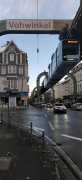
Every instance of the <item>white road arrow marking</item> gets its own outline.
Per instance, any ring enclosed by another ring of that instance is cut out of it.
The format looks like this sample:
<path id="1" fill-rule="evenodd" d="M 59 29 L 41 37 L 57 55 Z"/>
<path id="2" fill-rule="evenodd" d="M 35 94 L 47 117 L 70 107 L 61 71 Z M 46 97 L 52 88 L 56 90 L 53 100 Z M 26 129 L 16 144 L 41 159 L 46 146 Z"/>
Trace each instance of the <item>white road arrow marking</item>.
<path id="1" fill-rule="evenodd" d="M 82 141 L 82 139 L 80 138 L 78 138 L 76 137 L 63 134 L 60 136 L 62 136 L 73 139 L 77 140 Z"/>

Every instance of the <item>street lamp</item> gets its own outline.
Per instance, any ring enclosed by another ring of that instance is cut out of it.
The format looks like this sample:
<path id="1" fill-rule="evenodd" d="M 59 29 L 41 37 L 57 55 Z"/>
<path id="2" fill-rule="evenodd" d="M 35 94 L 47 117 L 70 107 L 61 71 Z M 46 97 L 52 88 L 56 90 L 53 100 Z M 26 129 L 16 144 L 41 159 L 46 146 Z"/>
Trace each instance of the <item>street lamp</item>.
<path id="1" fill-rule="evenodd" d="M 19 140 L 20 128 L 21 116 L 21 110 L 22 98 L 23 85 L 23 79 L 29 79 L 29 77 L 23 77 L 21 76 L 16 78 L 17 80 L 20 79 L 22 80 L 21 85 L 21 91 L 20 104 L 20 108 L 19 115 L 19 119 L 18 132 L 18 138 Z"/>

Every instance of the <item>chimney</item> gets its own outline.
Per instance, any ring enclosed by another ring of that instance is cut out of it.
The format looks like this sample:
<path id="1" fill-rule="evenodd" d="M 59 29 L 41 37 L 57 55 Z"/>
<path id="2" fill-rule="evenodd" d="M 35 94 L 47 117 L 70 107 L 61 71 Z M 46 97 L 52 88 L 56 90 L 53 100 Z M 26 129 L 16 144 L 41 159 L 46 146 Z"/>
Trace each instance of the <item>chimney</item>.
<path id="1" fill-rule="evenodd" d="M 9 43 L 9 41 L 7 41 L 7 46 Z"/>

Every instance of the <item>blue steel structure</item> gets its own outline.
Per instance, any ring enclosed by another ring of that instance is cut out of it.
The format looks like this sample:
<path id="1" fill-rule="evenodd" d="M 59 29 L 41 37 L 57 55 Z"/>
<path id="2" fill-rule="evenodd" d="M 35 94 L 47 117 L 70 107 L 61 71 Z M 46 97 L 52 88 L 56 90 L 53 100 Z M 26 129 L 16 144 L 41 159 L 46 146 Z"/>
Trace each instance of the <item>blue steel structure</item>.
<path id="1" fill-rule="evenodd" d="M 59 81 L 77 64 L 79 63 L 80 59 L 80 42 L 76 40 L 61 40 L 55 52 L 52 56 L 51 60 L 51 64 L 49 64 L 49 66 L 48 77 L 45 77 L 43 81 L 43 87 L 42 85 L 43 91 L 41 88 L 41 93 L 49 89 L 50 88 L 51 88 Z"/>

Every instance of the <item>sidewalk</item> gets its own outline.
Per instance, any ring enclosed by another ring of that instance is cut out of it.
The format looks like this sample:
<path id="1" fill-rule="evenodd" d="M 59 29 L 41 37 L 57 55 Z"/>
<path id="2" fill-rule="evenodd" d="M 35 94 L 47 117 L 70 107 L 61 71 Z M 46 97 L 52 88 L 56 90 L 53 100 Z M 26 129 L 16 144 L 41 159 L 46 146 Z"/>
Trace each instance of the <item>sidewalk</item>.
<path id="1" fill-rule="evenodd" d="M 0 124 L 0 180 L 28 180 L 26 179 L 33 180 L 56 180 L 52 173 L 54 170 L 54 164 L 52 160 L 55 151 L 51 149 L 51 148 L 47 146 L 47 148 L 46 159 L 47 163 L 42 163 L 43 161 L 43 144 L 39 137 L 36 137 L 34 134 L 32 137 L 32 142 L 31 144 L 30 137 L 30 133 L 27 131 L 23 130 L 21 134 L 20 132 L 20 137 L 18 141 L 18 130 L 15 126 L 14 128 L 12 125 L 8 133 L 8 128 L 6 124 L 4 123 L 2 124 Z M 59 157 L 58 163 L 59 175 L 61 180 L 75 180 L 75 179 L 70 172 L 66 166 Z"/>

